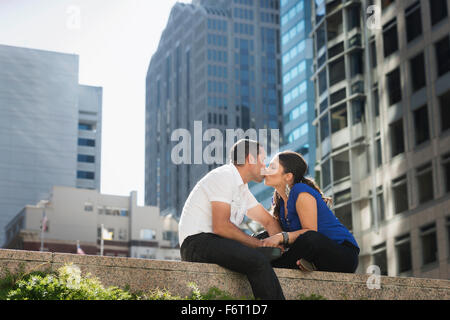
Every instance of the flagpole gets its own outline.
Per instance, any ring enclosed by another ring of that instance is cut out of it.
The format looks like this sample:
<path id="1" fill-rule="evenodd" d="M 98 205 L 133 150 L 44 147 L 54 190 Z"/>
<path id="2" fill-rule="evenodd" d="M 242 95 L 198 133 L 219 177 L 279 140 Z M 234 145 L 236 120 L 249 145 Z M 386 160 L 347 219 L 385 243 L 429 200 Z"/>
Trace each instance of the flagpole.
<path id="1" fill-rule="evenodd" d="M 101 224 L 101 240 L 100 255 L 103 256 L 104 249 L 104 245 L 103 234 L 104 226 L 105 225 Z"/>
<path id="2" fill-rule="evenodd" d="M 45 211 L 45 205 L 43 209 L 43 214 L 41 224 L 41 238 L 40 251 L 43 252 L 44 246 L 44 227 Z"/>

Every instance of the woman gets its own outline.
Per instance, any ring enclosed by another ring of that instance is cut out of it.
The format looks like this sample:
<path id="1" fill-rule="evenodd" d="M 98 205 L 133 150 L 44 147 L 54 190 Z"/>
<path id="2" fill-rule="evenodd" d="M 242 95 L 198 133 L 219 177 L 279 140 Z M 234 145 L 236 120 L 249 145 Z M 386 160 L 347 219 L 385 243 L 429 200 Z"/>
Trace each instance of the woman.
<path id="1" fill-rule="evenodd" d="M 265 246 L 278 246 L 283 245 L 289 248 L 282 256 L 272 262 L 273 267 L 286 268 L 299 268 L 306 271 L 317 270 L 322 271 L 354 273 L 358 264 L 359 247 L 353 235 L 339 221 L 328 207 L 331 199 L 325 197 L 313 180 L 305 177 L 308 167 L 304 159 L 300 154 L 286 150 L 274 157 L 266 171 L 265 184 L 275 188 L 273 199 L 273 214 L 278 220 L 283 231 L 263 240 Z"/>

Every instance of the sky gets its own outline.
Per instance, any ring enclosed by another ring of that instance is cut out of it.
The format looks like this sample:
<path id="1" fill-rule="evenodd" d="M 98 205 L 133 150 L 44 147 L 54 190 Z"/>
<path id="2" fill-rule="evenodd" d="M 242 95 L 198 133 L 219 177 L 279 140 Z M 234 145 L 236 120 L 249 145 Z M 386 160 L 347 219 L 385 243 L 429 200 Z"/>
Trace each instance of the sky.
<path id="1" fill-rule="evenodd" d="M 103 96 L 101 180 L 101 194 L 129 195 L 131 191 L 138 191 L 138 205 L 144 205 L 145 177 L 145 80 L 150 59 L 157 49 L 160 37 L 167 23 L 171 9 L 176 2 L 192 2 L 189 0 L 4 0 L 0 0 L 0 44 L 75 54 L 79 55 L 79 84 L 103 87 Z"/>

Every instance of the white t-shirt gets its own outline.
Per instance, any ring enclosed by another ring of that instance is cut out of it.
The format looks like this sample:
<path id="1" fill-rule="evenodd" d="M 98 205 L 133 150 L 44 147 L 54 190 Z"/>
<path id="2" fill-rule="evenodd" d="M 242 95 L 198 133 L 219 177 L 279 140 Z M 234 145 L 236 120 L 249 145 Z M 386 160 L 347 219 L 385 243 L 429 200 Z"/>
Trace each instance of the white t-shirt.
<path id="1" fill-rule="evenodd" d="M 204 232 L 209 233 L 213 232 L 212 225 L 212 214 L 211 201 L 225 202 L 231 205 L 231 210 L 230 221 L 237 226 L 241 224 L 246 213 L 250 209 L 259 204 L 250 191 L 247 184 L 244 183 L 236 167 L 231 163 L 217 168 L 211 171 L 202 178 L 194 187 L 186 201 L 181 214 L 179 225 L 179 239 L 180 247 L 186 237 Z"/>

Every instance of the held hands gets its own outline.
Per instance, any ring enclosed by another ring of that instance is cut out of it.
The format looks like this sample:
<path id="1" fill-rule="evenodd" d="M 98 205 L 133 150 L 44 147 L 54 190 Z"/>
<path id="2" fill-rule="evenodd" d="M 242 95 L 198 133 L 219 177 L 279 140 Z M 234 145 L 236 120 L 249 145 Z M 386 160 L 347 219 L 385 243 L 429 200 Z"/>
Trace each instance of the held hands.
<path id="1" fill-rule="evenodd" d="M 282 244 L 283 242 L 283 237 L 281 233 L 279 233 L 264 239 L 262 240 L 261 241 L 261 246 L 264 247 L 276 247 L 280 248 L 284 253 L 284 248 Z"/>

